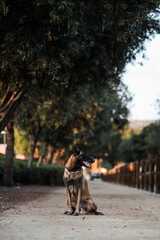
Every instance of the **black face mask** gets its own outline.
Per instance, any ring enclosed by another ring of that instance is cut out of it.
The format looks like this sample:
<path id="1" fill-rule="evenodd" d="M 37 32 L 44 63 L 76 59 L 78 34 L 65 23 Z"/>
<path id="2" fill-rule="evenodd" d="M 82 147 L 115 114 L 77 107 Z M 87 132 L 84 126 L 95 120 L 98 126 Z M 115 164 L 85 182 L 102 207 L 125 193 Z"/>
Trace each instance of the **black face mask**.
<path id="1" fill-rule="evenodd" d="M 95 162 L 95 160 L 87 155 L 86 153 L 81 152 L 78 157 L 77 160 L 78 164 L 81 166 L 83 166 L 87 168 L 90 168 L 90 165 Z"/>

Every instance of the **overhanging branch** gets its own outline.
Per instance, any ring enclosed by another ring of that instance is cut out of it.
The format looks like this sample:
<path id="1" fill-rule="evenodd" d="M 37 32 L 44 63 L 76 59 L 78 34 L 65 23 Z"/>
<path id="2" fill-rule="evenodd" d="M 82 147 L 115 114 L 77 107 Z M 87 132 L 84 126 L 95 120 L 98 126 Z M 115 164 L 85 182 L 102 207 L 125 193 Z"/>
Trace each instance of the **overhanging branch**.
<path id="1" fill-rule="evenodd" d="M 3 116 L 0 120 L 0 132 L 5 128 L 9 121 L 12 117 L 17 108 L 20 104 L 23 94 L 23 93 L 21 90 L 20 92 L 16 94 L 6 109 L 6 111 L 4 111 L 4 115 Z"/>

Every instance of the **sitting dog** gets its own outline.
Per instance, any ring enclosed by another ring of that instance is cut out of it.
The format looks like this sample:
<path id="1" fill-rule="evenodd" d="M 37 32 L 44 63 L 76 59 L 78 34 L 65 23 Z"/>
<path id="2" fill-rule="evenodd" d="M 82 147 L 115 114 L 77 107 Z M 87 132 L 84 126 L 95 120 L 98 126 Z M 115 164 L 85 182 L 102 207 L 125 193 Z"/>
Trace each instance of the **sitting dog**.
<path id="1" fill-rule="evenodd" d="M 63 178 L 65 186 L 66 186 L 67 197 L 67 201 L 68 209 L 64 214 L 78 216 L 80 213 L 83 214 L 93 213 L 97 215 L 103 215 L 103 213 L 97 211 L 97 207 L 94 202 L 93 202 L 89 192 L 87 180 L 84 178 L 82 166 L 87 167 L 85 168 L 90 168 L 91 164 L 95 162 L 91 157 L 87 156 L 87 154 L 80 151 L 80 146 L 77 144 L 75 148 L 75 153 L 71 155 L 66 164 Z"/>

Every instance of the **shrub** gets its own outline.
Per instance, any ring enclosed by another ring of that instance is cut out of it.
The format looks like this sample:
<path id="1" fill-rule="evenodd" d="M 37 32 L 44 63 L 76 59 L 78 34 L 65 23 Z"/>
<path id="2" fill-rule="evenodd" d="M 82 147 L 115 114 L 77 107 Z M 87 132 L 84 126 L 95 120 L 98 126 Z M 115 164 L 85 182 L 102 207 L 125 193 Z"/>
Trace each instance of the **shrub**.
<path id="1" fill-rule="evenodd" d="M 42 166 L 38 168 L 36 167 L 32 168 L 31 173 L 31 181 L 36 181 L 37 184 L 48 185 L 63 185 L 63 174 L 64 170 L 63 166 L 57 165 L 47 166 L 49 165 L 42 165 Z M 33 177 L 34 176 L 36 177 Z"/>
<path id="2" fill-rule="evenodd" d="M 64 167 L 60 165 L 45 165 L 45 164 L 38 168 L 34 165 L 33 166 L 30 170 L 29 172 L 27 169 L 27 161 L 15 160 L 13 166 L 13 179 L 14 183 L 25 184 L 30 184 L 47 185 L 62 186 L 63 184 L 63 177 Z M 2 156 L 0 156 L 0 182 L 1 186 L 3 182 L 4 162 L 5 158 Z"/>

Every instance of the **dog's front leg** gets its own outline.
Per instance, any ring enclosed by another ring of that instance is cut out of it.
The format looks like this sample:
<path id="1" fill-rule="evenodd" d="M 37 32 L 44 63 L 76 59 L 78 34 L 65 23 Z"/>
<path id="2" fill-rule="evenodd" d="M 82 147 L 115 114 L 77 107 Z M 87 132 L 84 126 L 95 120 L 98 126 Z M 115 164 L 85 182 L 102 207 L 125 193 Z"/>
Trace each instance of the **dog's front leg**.
<path id="1" fill-rule="evenodd" d="M 66 187 L 67 199 L 68 211 L 65 212 L 65 214 L 70 215 L 72 215 L 73 212 L 72 209 L 71 199 L 68 187 Z"/>
<path id="2" fill-rule="evenodd" d="M 80 205 L 82 193 L 82 188 L 79 188 L 78 191 L 78 196 L 77 200 L 76 209 L 74 213 L 74 216 L 78 216 L 80 211 Z"/>

